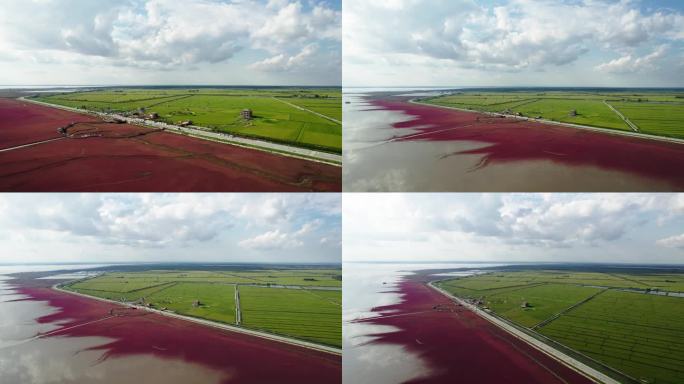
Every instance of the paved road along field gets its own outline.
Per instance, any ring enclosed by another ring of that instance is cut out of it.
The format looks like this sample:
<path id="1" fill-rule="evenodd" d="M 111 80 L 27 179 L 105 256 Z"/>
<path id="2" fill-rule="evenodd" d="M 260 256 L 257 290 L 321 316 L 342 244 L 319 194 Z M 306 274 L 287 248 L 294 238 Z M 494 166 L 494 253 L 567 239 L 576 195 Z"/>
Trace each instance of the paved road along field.
<path id="1" fill-rule="evenodd" d="M 396 191 L 411 192 L 425 190 L 439 191 L 498 192 L 514 191 L 527 192 L 609 192 L 684 191 L 684 140 L 668 138 L 654 138 L 634 132 L 572 126 L 488 114 L 412 103 L 408 97 L 380 95 L 348 96 L 345 114 L 344 152 L 345 156 L 344 189 L 350 191 Z"/>
<path id="2" fill-rule="evenodd" d="M 117 357 L 153 355 L 169 359 L 179 359 L 224 372 L 225 383 L 301 383 L 306 382 L 341 383 L 341 356 L 247 334 L 221 330 L 213 327 L 159 314 L 58 291 L 51 288 L 57 281 L 37 278 L 43 276 L 39 274 L 25 274 L 12 282 L 16 289 L 29 300 L 45 302 L 55 309 L 53 313 L 37 320 L 41 322 L 57 325 L 56 329 L 40 337 L 57 337 L 61 338 L 98 337 L 108 341 L 100 347 L 108 359 Z"/>
<path id="3" fill-rule="evenodd" d="M 587 384 L 593 381 L 484 319 L 465 307 L 457 304 L 427 284 L 433 278 L 426 272 L 405 277 L 396 287 L 402 296 L 402 303 L 374 308 L 379 317 L 361 320 L 371 324 L 397 327 L 398 331 L 378 335 L 374 343 L 399 345 L 420 356 L 429 366 L 431 374 L 426 377 L 412 380 L 411 383 L 500 383 Z"/>

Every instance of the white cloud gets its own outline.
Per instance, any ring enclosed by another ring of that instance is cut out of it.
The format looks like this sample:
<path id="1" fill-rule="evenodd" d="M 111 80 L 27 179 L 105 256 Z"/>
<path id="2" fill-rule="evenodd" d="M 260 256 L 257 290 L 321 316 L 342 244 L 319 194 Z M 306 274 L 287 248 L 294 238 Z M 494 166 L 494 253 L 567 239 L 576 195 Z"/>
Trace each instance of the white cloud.
<path id="1" fill-rule="evenodd" d="M 228 2 L 216 0 L 133 0 L 117 1 L 63 0 L 45 1 L 6 0 L 0 6 L 0 47 L 25 61 L 45 61 L 53 64 L 100 63 L 122 67 L 131 67 L 152 70 L 172 70 L 206 64 L 226 63 L 243 52 L 255 63 L 263 62 L 262 57 L 284 57 L 286 65 L 280 65 L 279 71 L 297 70 L 318 64 L 328 63 L 329 55 L 340 51 L 340 35 L 341 13 L 325 3 L 315 1 L 307 2 L 307 7 L 299 0 L 278 1 L 246 0 Z"/>
<path id="2" fill-rule="evenodd" d="M 257 250 L 264 250 L 285 249 L 303 246 L 303 241 L 298 240 L 292 235 L 287 233 L 283 233 L 278 229 L 255 236 L 255 237 L 240 241 L 239 245 L 245 248 Z"/>
<path id="3" fill-rule="evenodd" d="M 310 44 L 303 48 L 302 51 L 293 56 L 287 56 L 281 53 L 277 55 L 252 64 L 250 68 L 261 71 L 271 72 L 294 71 L 301 71 L 312 67 L 312 63 L 308 60 L 318 52 L 318 46 L 315 44 Z"/>
<path id="4" fill-rule="evenodd" d="M 300 259 L 339 261 L 340 244 L 320 244 L 319 237 L 340 238 L 340 194 L 72 194 L 18 194 L 0 196 L 0 240 L 4 247 L 0 261 L 29 259 L 58 260 L 68 257 L 83 261 L 98 261 L 106 257 L 118 261 L 133 259 L 144 260 L 144 254 L 162 261 L 169 253 L 182 260 L 197 259 L 202 255 L 223 261 L 271 258 L 279 260 Z M 297 248 L 297 254 L 286 252 L 272 253 L 268 250 L 287 250 Z M 70 251 L 66 254 L 59 253 L 65 249 Z M 259 254 L 248 251 L 259 250 Z"/>
<path id="5" fill-rule="evenodd" d="M 575 70 L 581 73 L 590 72 L 598 63 L 586 65 L 595 60 L 621 54 L 626 57 L 625 51 L 639 52 L 666 41 L 680 48 L 684 35 L 684 13 L 652 7 L 642 11 L 639 1 L 611 1 L 511 0 L 495 5 L 469 0 L 435 1 L 413 0 L 398 0 L 390 3 L 347 0 L 344 9 L 345 84 L 350 85 L 367 85 L 375 78 L 381 82 L 393 75 L 403 79 L 401 85 L 406 85 L 412 78 L 442 80 L 441 86 L 451 78 L 459 79 L 455 85 L 463 84 L 469 74 L 491 79 L 499 73 L 511 75 L 504 78 L 519 82 L 521 77 L 514 77 L 514 73 L 525 73 L 540 79 L 551 76 L 546 72 Z M 432 73 L 432 77 L 421 74 L 426 72 Z M 359 79 L 370 79 L 360 84 Z"/>
<path id="6" fill-rule="evenodd" d="M 635 260 L 650 261 L 677 257 L 667 252 L 654 253 L 649 250 L 662 233 L 684 224 L 683 195 L 679 194 L 453 194 L 393 194 L 381 197 L 371 194 L 355 194 L 344 197 L 345 213 L 343 217 L 344 247 L 345 260 L 475 260 L 558 261 L 561 256 L 563 261 Z"/>
<path id="7" fill-rule="evenodd" d="M 636 57 L 630 54 L 599 65 L 595 68 L 600 71 L 612 73 L 627 73 L 640 72 L 646 70 L 651 70 L 657 68 L 659 60 L 665 57 L 667 50 L 667 46 L 662 45 L 649 54 L 641 57 Z"/>
<path id="8" fill-rule="evenodd" d="M 287 249 L 303 246 L 305 242 L 302 240 L 307 236 L 311 235 L 323 225 L 322 219 L 315 219 L 311 221 L 304 223 L 298 230 L 291 233 L 282 232 L 281 229 L 272 230 L 244 240 L 240 241 L 239 245 L 244 248 L 256 250 L 264 250 Z M 325 245 L 325 242 L 320 243 Z"/>
<path id="9" fill-rule="evenodd" d="M 684 249 L 684 232 L 683 234 L 672 236 L 665 238 L 657 240 L 656 243 L 657 244 L 664 247 Z"/>

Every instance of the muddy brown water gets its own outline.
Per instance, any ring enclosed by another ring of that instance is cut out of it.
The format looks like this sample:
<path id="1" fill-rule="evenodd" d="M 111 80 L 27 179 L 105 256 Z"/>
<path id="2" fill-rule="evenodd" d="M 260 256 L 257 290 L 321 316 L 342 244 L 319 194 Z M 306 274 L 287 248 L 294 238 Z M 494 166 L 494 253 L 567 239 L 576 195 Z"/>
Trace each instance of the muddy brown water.
<path id="1" fill-rule="evenodd" d="M 101 348 L 114 340 L 104 337 L 69 337 L 63 336 L 38 338 L 34 336 L 59 329 L 58 323 L 40 323 L 38 319 L 55 314 L 58 310 L 42 301 L 33 301 L 10 287 L 7 277 L 0 276 L 0 374 L 2 383 L 11 384 L 57 384 L 96 383 L 109 384 L 130 382 L 176 384 L 195 382 L 202 383 L 221 383 L 229 378 L 225 372 L 184 361 L 180 359 L 168 359 L 156 357 L 151 354 L 145 354 L 108 358 L 106 349 Z"/>

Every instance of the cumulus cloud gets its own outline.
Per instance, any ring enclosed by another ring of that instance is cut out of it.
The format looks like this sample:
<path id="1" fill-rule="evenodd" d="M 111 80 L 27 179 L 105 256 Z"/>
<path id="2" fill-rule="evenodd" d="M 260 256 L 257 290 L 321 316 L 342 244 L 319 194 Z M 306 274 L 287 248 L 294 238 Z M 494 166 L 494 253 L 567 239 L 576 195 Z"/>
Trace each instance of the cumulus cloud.
<path id="1" fill-rule="evenodd" d="M 587 257 L 629 259 L 647 261 L 664 256 L 647 251 L 665 232 L 684 223 L 683 195 L 679 194 L 492 194 L 475 195 L 461 194 L 400 194 L 379 198 L 372 194 L 355 194 L 344 198 L 345 214 L 343 218 L 345 238 L 345 258 L 366 259 L 376 257 L 380 259 L 440 260 L 452 258 L 470 260 L 512 260 L 548 259 L 562 253 L 569 260 L 582 260 Z M 678 244 L 679 238 L 659 241 L 660 246 Z"/>
<path id="2" fill-rule="evenodd" d="M 193 248 L 201 244 L 214 244 L 233 238 L 232 243 L 252 249 L 263 249 L 300 247 L 318 243 L 317 232 L 327 236 L 339 236 L 339 195 L 277 194 L 178 194 L 166 195 L 154 194 L 112 195 L 86 194 L 82 195 L 19 195 L 5 196 L 0 199 L 0 236 L 5 244 L 45 239 L 121 246 L 132 249 L 139 248 Z M 262 233 L 247 241 L 240 240 L 254 233 Z"/>
<path id="3" fill-rule="evenodd" d="M 304 3 L 297 0 L 272 1 L 252 0 L 231 1 L 207 0 L 152 0 L 102 1 L 76 0 L 40 1 L 9 0 L 3 2 L 0 18 L 0 45 L 29 60 L 46 60 L 75 62 L 86 59 L 106 58 L 111 65 L 167 70 L 207 63 L 211 64 L 225 62 L 245 51 L 251 51 L 250 56 L 264 56 L 263 51 L 270 57 L 285 57 L 290 64 L 279 66 L 280 72 L 300 68 L 307 62 L 323 61 L 327 53 L 311 48 L 322 46 L 331 51 L 339 51 L 339 32 L 341 14 L 328 3 L 316 1 Z M 55 56 L 54 52 L 64 52 L 70 55 Z"/>
<path id="4" fill-rule="evenodd" d="M 559 70 L 582 60 L 591 61 L 598 57 L 627 56 L 626 51 L 636 52 L 622 61 L 637 62 L 639 53 L 656 45 L 667 43 L 680 47 L 684 36 L 684 12 L 654 7 L 642 8 L 639 1 L 618 1 L 510 0 L 493 4 L 468 0 L 439 1 L 409 0 L 398 0 L 391 2 L 369 2 L 361 0 L 345 0 L 344 21 L 345 62 L 351 63 L 349 78 L 359 77 L 355 72 L 374 71 L 378 74 L 403 66 L 429 68 L 456 68 L 465 71 L 476 71 L 484 77 L 497 73 L 531 72 L 543 77 L 543 71 Z M 631 64 L 644 70 L 660 57 L 643 57 L 642 61 Z M 591 70 L 596 64 L 585 67 Z"/>
<path id="5" fill-rule="evenodd" d="M 650 54 L 640 57 L 636 57 L 630 54 L 599 65 L 596 68 L 600 71 L 612 73 L 626 73 L 639 72 L 656 68 L 658 63 L 665 55 L 667 51 L 667 47 L 663 44 Z"/>
<path id="6" fill-rule="evenodd" d="M 250 68 L 261 71 L 272 72 L 278 72 L 295 70 L 300 71 L 311 67 L 312 63 L 308 59 L 317 53 L 318 47 L 316 44 L 310 44 L 303 48 L 302 51 L 293 56 L 288 56 L 282 53 L 277 55 L 252 64 Z"/>
<path id="7" fill-rule="evenodd" d="M 684 249 L 684 232 L 683 234 L 672 236 L 657 240 L 656 243 L 657 244 L 664 247 Z"/>
<path id="8" fill-rule="evenodd" d="M 250 238 L 240 241 L 239 245 L 244 248 L 259 250 L 290 249 L 291 248 L 300 247 L 304 245 L 303 239 L 310 235 L 321 227 L 323 223 L 319 218 L 302 225 L 299 229 L 291 233 L 282 232 L 278 229 L 266 232 Z M 322 245 L 327 242 L 321 242 Z"/>
<path id="9" fill-rule="evenodd" d="M 299 240 L 297 240 L 292 234 L 283 233 L 278 229 L 255 236 L 256 237 L 245 239 L 239 243 L 241 247 L 258 250 L 263 250 L 284 249 L 302 246 L 304 244 Z"/>

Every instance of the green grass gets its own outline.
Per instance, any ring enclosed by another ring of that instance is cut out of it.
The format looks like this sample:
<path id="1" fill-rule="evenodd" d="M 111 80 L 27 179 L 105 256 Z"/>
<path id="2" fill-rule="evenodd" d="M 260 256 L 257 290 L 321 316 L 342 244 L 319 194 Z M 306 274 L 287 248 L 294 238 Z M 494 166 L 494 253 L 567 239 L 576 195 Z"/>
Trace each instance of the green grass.
<path id="1" fill-rule="evenodd" d="M 590 92 L 535 92 L 531 91 L 499 92 L 464 91 L 455 94 L 423 99 L 424 103 L 488 112 L 505 112 L 514 114 L 519 113 L 526 117 L 537 118 L 554 121 L 620 130 L 631 131 L 629 125 L 624 122 L 621 117 L 607 106 L 604 101 L 609 103 L 639 128 L 640 132 L 656 135 L 680 138 L 684 138 L 684 93 L 675 93 L 669 94 L 653 92 L 636 93 L 632 92 L 614 92 L 610 93 Z M 577 116 L 570 115 L 571 110 L 576 110 Z"/>
<path id="2" fill-rule="evenodd" d="M 608 291 L 540 329 L 542 333 L 593 358 L 606 363 L 636 378 L 651 383 L 684 383 L 684 311 L 683 298 L 669 297 L 614 291 Z"/>
<path id="3" fill-rule="evenodd" d="M 684 103 L 679 104 L 665 103 L 622 103 L 610 103 L 631 121 L 638 126 L 641 132 L 657 135 L 661 135 L 673 137 L 684 137 Z"/>
<path id="4" fill-rule="evenodd" d="M 189 89 L 159 90 L 112 89 L 100 91 L 81 92 L 38 97 L 40 101 L 71 107 L 103 112 L 131 113 L 145 107 L 146 113 L 157 113 L 162 121 L 175 124 L 184 121 L 191 120 L 195 125 L 240 136 L 259 138 L 288 144 L 337 152 L 341 152 L 341 125 L 305 110 L 301 110 L 281 101 L 284 101 L 335 119 L 341 120 L 341 93 L 340 89 L 314 90 L 283 89 L 273 90 L 239 90 L 211 89 L 193 90 Z M 239 114 L 244 108 L 252 109 L 254 118 L 248 121 L 242 119 Z"/>
<path id="5" fill-rule="evenodd" d="M 235 323 L 236 319 L 235 300 L 235 286 L 215 283 L 178 283 L 149 295 L 146 300 L 151 303 L 157 308 L 166 308 L 174 311 L 180 314 L 217 321 L 227 323 Z M 199 306 L 193 305 L 197 299 L 201 302 Z"/>
<path id="6" fill-rule="evenodd" d="M 540 271 L 496 272 L 441 281 L 437 285 L 457 296 L 482 300 L 485 306 L 497 314 L 524 327 L 532 328 L 537 325 L 536 331 L 626 374 L 645 382 L 671 384 L 684 382 L 684 314 L 684 297 L 662 296 L 645 293 L 650 290 L 665 292 L 684 292 L 684 274 L 670 273 L 627 273 L 575 272 L 547 270 Z M 524 301 L 529 303 L 529 308 L 520 307 Z M 640 292 L 624 291 L 624 289 L 636 290 Z M 551 321 L 540 325 L 545 320 Z"/>
<path id="7" fill-rule="evenodd" d="M 341 292 L 267 288 L 248 286 L 240 286 L 240 299 L 244 325 L 248 327 L 285 335 L 293 335 L 299 338 L 341 347 Z"/>
<path id="8" fill-rule="evenodd" d="M 131 303 L 143 301 L 157 309 L 162 309 L 189 316 L 235 325 L 236 321 L 235 288 L 239 290 L 243 322 L 241 326 L 337 347 L 341 346 L 341 269 L 237 269 L 214 271 L 153 270 L 140 272 L 108 273 L 92 278 L 67 284 L 62 288 L 92 296 Z M 198 299 L 200 305 L 194 305 Z"/>
<path id="9" fill-rule="evenodd" d="M 550 284 L 544 284 L 521 289 L 498 293 L 486 297 L 486 304 L 497 313 L 517 323 L 527 327 L 531 327 L 543 321 L 600 291 L 596 288 Z M 523 302 L 527 302 L 530 307 L 524 308 L 520 307 Z"/>

